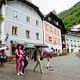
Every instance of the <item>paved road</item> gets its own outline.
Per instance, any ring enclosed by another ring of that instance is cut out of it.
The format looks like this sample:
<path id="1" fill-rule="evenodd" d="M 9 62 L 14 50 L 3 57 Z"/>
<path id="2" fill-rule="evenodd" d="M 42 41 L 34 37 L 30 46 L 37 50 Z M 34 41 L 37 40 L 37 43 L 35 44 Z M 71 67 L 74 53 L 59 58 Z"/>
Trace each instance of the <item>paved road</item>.
<path id="1" fill-rule="evenodd" d="M 24 76 L 19 76 L 19 78 L 16 74 L 15 69 L 15 64 L 6 64 L 4 68 L 0 68 L 0 80 L 80 80 L 80 59 L 79 59 L 74 55 L 73 54 L 71 55 L 63 56 L 59 57 L 55 57 L 51 60 L 52 66 L 52 68 L 47 70 L 45 67 L 46 63 L 47 63 L 45 59 L 44 60 L 42 63 L 43 63 L 43 69 L 45 73 L 46 74 L 40 74 L 38 68 L 36 72 L 33 72 L 32 70 L 35 64 L 34 62 L 30 61 L 29 62 L 28 68 L 25 72 Z"/>

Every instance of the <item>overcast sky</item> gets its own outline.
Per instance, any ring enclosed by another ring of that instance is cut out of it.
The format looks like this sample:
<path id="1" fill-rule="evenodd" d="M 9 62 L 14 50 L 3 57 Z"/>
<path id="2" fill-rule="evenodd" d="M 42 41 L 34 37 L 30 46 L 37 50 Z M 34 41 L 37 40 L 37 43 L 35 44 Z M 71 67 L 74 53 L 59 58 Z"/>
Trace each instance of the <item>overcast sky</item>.
<path id="1" fill-rule="evenodd" d="M 74 5 L 76 3 L 80 1 L 80 0 L 31 0 L 35 5 L 39 7 L 39 8 L 43 14 L 46 14 L 53 10 L 54 10 L 58 13 L 62 12 L 64 10 L 68 9 Z"/>

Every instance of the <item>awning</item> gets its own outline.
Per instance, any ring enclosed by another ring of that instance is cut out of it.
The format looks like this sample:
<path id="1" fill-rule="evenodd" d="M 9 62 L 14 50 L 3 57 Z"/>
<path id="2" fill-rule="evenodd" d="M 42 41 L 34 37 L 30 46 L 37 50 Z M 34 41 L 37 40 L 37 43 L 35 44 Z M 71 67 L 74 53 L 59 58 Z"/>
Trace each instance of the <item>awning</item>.
<path id="1" fill-rule="evenodd" d="M 37 48 L 35 47 L 47 48 L 48 46 L 44 44 L 32 43 L 28 43 L 24 44 L 24 47 L 27 48 Z"/>
<path id="2" fill-rule="evenodd" d="M 35 47 L 47 48 L 49 47 L 45 44 L 35 44 Z"/>
<path id="3" fill-rule="evenodd" d="M 25 46 L 23 47 L 28 48 L 35 48 L 35 44 L 31 43 L 28 43 L 23 45 Z"/>

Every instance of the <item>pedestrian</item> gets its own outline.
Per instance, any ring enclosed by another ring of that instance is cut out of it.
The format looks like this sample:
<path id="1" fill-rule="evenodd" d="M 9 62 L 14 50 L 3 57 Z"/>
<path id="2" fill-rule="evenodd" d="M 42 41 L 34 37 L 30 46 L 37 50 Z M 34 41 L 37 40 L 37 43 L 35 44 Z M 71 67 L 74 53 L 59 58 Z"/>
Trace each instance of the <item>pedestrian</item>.
<path id="1" fill-rule="evenodd" d="M 42 69 L 42 66 L 40 58 L 42 57 L 41 51 L 40 47 L 36 47 L 36 51 L 35 49 L 33 56 L 34 54 L 34 61 L 36 61 L 37 62 L 33 70 L 35 72 L 36 69 L 39 64 L 39 66 L 41 74 L 44 73 Z"/>
<path id="2" fill-rule="evenodd" d="M 51 63 L 50 62 L 50 58 L 52 58 L 48 53 L 47 55 L 47 63 L 46 67 L 47 69 L 52 67 Z"/>
<path id="3" fill-rule="evenodd" d="M 19 44 L 17 45 L 16 54 L 16 71 L 18 76 L 21 75 L 23 75 L 22 71 L 24 67 L 24 51 L 23 51 L 21 46 L 23 46 Z"/>
<path id="4" fill-rule="evenodd" d="M 4 49 L 0 51 L 0 58 L 1 66 L 4 66 L 4 64 L 7 60 L 7 57 L 5 53 L 5 50 Z"/>
<path id="5" fill-rule="evenodd" d="M 24 66 L 22 72 L 23 74 L 24 72 L 24 71 L 28 64 L 28 57 L 26 55 L 25 50 L 23 45 L 21 48 L 23 50 L 24 54 Z"/>
<path id="6" fill-rule="evenodd" d="M 22 71 L 23 74 L 24 72 L 24 71 L 28 64 L 28 58 L 25 54 L 24 59 L 24 67 Z"/>

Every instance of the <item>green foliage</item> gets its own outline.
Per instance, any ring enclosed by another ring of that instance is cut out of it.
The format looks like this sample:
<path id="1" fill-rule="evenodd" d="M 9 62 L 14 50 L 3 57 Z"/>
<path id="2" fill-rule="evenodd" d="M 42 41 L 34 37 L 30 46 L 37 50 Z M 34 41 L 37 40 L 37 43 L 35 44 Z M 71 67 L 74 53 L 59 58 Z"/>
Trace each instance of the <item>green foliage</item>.
<path id="1" fill-rule="evenodd" d="M 72 29 L 70 28 L 74 26 L 72 25 L 75 25 L 80 24 L 80 2 L 78 2 L 78 3 L 73 6 L 73 7 L 68 10 L 64 11 L 59 14 L 60 17 L 63 21 L 66 29 L 68 30 Z"/>
<path id="2" fill-rule="evenodd" d="M 3 17 L 1 13 L 1 10 L 0 13 L 0 24 L 2 22 L 4 18 Z"/>

